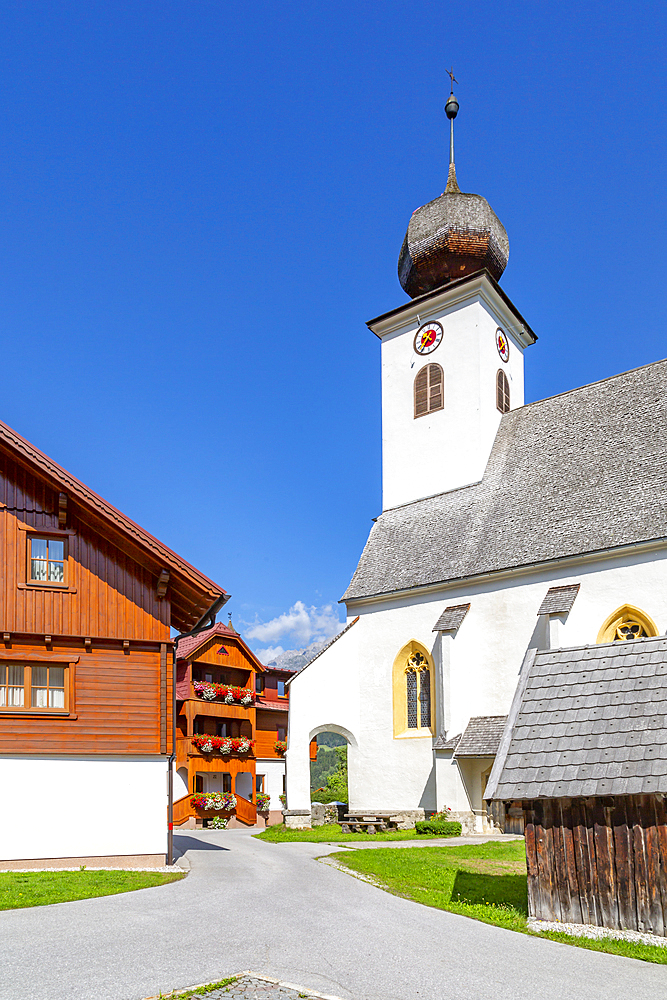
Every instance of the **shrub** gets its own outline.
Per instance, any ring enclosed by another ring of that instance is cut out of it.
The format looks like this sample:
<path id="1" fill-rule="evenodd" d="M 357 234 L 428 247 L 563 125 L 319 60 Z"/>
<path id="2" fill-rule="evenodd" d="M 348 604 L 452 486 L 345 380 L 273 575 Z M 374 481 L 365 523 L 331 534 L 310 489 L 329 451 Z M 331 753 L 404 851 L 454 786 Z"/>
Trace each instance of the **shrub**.
<path id="1" fill-rule="evenodd" d="M 443 820 L 429 820 L 425 821 L 418 821 L 415 825 L 416 834 L 424 834 L 448 836 L 460 836 L 462 831 L 462 826 L 460 822 Z"/>
<path id="2" fill-rule="evenodd" d="M 226 829 L 228 822 L 227 818 L 222 817 L 218 816 L 214 816 L 209 820 L 207 821 L 208 825 L 208 829 L 212 829 L 221 830 Z"/>
<path id="3" fill-rule="evenodd" d="M 317 802 L 325 804 L 336 801 L 345 801 L 341 796 L 337 789 L 325 788 L 317 791 L 311 792 L 311 802 Z"/>

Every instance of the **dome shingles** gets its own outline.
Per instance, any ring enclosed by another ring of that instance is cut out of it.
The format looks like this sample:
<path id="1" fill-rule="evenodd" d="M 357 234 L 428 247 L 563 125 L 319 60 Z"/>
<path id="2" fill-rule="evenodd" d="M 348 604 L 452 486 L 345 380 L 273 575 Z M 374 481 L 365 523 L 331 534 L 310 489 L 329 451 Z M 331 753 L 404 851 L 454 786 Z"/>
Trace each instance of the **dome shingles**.
<path id="1" fill-rule="evenodd" d="M 400 283 L 409 296 L 413 298 L 446 284 L 452 279 L 465 276 L 485 268 L 498 280 L 506 267 L 509 256 L 509 241 L 504 227 L 485 199 L 479 195 L 460 192 L 452 165 L 446 191 L 440 197 L 417 209 L 412 215 L 399 257 L 398 272 Z"/>

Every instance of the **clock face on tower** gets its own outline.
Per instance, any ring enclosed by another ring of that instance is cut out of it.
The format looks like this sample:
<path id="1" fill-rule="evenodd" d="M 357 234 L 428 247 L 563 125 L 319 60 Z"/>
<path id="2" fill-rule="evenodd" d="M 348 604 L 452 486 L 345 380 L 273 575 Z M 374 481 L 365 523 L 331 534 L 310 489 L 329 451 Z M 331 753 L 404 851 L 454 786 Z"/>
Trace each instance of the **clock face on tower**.
<path id="1" fill-rule="evenodd" d="M 506 363 L 509 358 L 509 343 L 505 334 L 501 328 L 498 328 L 496 332 L 496 339 L 497 349 L 502 361 Z"/>
<path id="2" fill-rule="evenodd" d="M 415 352 L 421 355 L 427 355 L 431 353 L 438 347 L 442 340 L 444 332 L 442 326 L 437 322 L 432 322 L 421 325 L 414 338 L 414 348 Z"/>

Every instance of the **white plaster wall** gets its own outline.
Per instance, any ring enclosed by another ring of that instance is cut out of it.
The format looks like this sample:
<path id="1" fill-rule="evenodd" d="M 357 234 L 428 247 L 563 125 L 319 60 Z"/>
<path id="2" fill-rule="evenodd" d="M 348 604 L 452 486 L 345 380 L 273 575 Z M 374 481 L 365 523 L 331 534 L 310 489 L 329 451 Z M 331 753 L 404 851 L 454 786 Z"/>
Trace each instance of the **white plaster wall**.
<path id="1" fill-rule="evenodd" d="M 258 759 L 256 762 L 256 773 L 265 775 L 264 786 L 264 792 L 272 797 L 269 806 L 269 810 L 281 810 L 283 807 L 279 797 L 283 790 L 283 777 L 285 773 L 285 764 L 284 760 L 267 759 Z"/>
<path id="2" fill-rule="evenodd" d="M 449 737 L 463 731 L 472 716 L 506 714 L 510 707 L 522 662 L 528 648 L 548 645 L 548 628 L 536 613 L 549 587 L 573 583 L 582 585 L 571 613 L 563 618 L 558 631 L 561 646 L 594 644 L 603 621 L 622 604 L 634 604 L 651 616 L 662 634 L 667 630 L 667 550 L 564 562 L 552 568 L 537 569 L 388 600 L 348 605 L 351 615 L 360 614 L 359 622 L 291 682 L 287 784 L 289 809 L 310 809 L 308 742 L 320 730 L 344 731 L 353 737 L 348 750 L 350 805 L 351 809 L 437 809 L 446 805 L 456 811 L 472 808 L 456 764 L 440 752 L 435 763 L 431 736 L 393 738 L 392 668 L 397 653 L 413 639 L 430 651 L 436 666 L 436 714 Z M 469 602 L 472 606 L 457 634 L 441 637 L 431 630 L 445 606 Z"/>
<path id="3" fill-rule="evenodd" d="M 360 664 L 358 634 L 363 622 L 359 621 L 301 673 L 295 676 L 290 685 L 288 748 L 286 753 L 287 805 L 288 810 L 310 810 L 310 768 L 309 747 L 311 739 L 320 732 L 327 731 L 339 732 L 348 738 L 348 771 L 355 772 L 360 729 L 359 678 Z"/>
<path id="4" fill-rule="evenodd" d="M 3 804 L 0 822 L 0 860 L 110 856 L 167 853 L 167 766 L 164 758 L 25 756 L 0 756 L 0 800 Z"/>
<path id="5" fill-rule="evenodd" d="M 475 292 L 468 300 L 419 315 L 420 321 L 437 320 L 443 326 L 444 336 L 437 349 L 425 357 L 414 352 L 414 337 L 420 323 L 413 319 L 382 338 L 382 401 L 383 505 L 385 509 L 481 480 L 502 414 L 496 409 L 496 373 L 503 368 L 509 380 L 511 409 L 524 405 L 523 348 L 510 332 L 504 318 Z M 444 369 L 444 409 L 414 418 L 414 379 L 422 367 L 432 361 Z M 496 330 L 500 325 L 511 343 L 508 363 L 501 362 L 496 345 Z"/>
<path id="6" fill-rule="evenodd" d="M 582 584 L 573 609 L 559 628 L 561 646 L 594 644 L 601 625 L 614 610 L 626 602 L 638 606 L 651 616 L 662 634 L 667 628 L 667 552 L 626 554 L 618 558 L 576 562 L 548 570 L 512 574 L 508 579 L 488 580 L 356 607 L 352 601 L 349 609 L 360 614 L 365 650 L 384 677 L 384 684 L 390 689 L 391 667 L 395 655 L 410 638 L 421 642 L 438 657 L 438 644 L 432 628 L 443 609 L 449 605 L 468 603 L 472 605 L 458 633 L 450 640 L 449 675 L 445 678 L 444 709 L 445 730 L 451 735 L 462 731 L 471 716 L 501 714 L 509 709 L 523 658 L 528 648 L 546 646 L 545 623 L 536 613 L 549 587 L 571 583 Z"/>

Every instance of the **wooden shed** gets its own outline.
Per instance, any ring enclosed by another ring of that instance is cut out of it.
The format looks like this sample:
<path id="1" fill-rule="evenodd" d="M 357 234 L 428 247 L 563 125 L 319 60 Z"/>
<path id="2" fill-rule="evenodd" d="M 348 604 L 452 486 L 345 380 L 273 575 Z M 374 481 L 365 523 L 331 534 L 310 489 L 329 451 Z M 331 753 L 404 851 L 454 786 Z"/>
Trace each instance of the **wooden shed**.
<path id="1" fill-rule="evenodd" d="M 556 650 L 530 650 L 524 661 L 517 689 L 485 795 L 497 811 L 522 810 L 525 825 L 529 916 L 540 920 L 582 924 L 667 936 L 667 636 Z"/>

